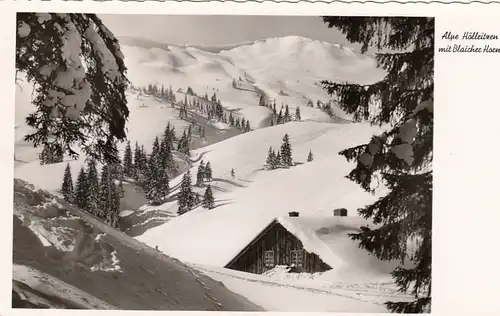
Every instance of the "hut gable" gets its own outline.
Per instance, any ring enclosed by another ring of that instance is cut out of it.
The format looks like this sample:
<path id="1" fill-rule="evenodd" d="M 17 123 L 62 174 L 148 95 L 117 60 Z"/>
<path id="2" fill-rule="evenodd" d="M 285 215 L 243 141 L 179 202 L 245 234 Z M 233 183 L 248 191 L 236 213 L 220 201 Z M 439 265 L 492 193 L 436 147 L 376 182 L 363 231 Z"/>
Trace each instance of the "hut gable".
<path id="1" fill-rule="evenodd" d="M 271 269 L 278 265 L 282 265 L 294 267 L 297 272 L 308 272 L 312 273 L 329 270 L 331 267 L 324 263 L 316 254 L 305 251 L 302 243 L 296 236 L 291 234 L 276 218 L 258 235 L 234 258 L 225 266 L 227 268 L 242 271 L 259 274 Z"/>
<path id="2" fill-rule="evenodd" d="M 364 250 L 359 248 L 357 243 L 350 238 L 348 234 L 359 232 L 360 227 L 370 225 L 367 221 L 358 217 L 337 216 L 325 217 L 301 217 L 289 216 L 276 218 L 267 226 L 236 256 L 225 266 L 226 268 L 253 273 L 261 274 L 277 265 L 283 265 L 295 267 L 294 271 L 313 273 L 334 269 L 338 272 L 347 270 L 363 272 L 388 274 L 397 266 L 392 262 L 381 261 Z"/>

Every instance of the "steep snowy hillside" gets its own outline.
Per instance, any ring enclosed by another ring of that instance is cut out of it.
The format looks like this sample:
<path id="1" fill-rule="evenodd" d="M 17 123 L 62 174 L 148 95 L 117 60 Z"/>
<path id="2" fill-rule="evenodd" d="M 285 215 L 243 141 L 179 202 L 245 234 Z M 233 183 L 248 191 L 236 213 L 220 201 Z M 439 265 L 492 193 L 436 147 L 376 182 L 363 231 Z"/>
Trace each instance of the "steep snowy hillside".
<path id="1" fill-rule="evenodd" d="M 106 225 L 86 213 L 59 200 L 48 192 L 39 190 L 23 181 L 15 180 L 14 185 L 13 292 L 15 307 L 47 307 L 66 308 L 168 310 L 220 310 L 239 311 L 250 310 L 257 311 L 262 309 L 240 296 L 233 293 L 220 283 L 177 261 L 161 254 L 157 251 Z"/>
<path id="2" fill-rule="evenodd" d="M 291 211 L 296 211 L 305 216 L 324 216 L 331 217 L 333 208 L 347 208 L 350 216 L 356 216 L 356 209 L 374 201 L 377 197 L 364 192 L 359 186 L 345 178 L 352 166 L 342 157 L 338 155 L 339 151 L 369 138 L 377 130 L 367 124 L 331 124 L 308 122 L 297 122 L 263 129 L 244 134 L 196 151 L 205 162 L 210 161 L 213 171 L 213 181 L 210 183 L 214 191 L 216 206 L 211 211 L 200 207 L 157 227 L 151 229 L 136 238 L 150 245 L 158 245 L 159 249 L 172 256 L 186 262 L 219 266 L 224 266 L 276 217 L 285 216 Z M 267 170 L 263 168 L 267 155 L 269 146 L 279 150 L 285 132 L 290 135 L 293 159 L 298 164 L 288 169 Z M 163 204 L 162 210 L 174 210 L 178 205 L 174 202 Z M 305 162 L 310 149 L 314 156 L 313 162 Z M 233 180 L 229 172 L 234 168 L 236 175 Z M 192 175 L 196 174 L 197 164 L 191 170 Z M 180 177 L 172 181 L 174 185 L 180 181 Z M 353 241 L 351 247 L 358 248 Z M 183 240 L 178 243 L 172 240 Z"/>
<path id="3" fill-rule="evenodd" d="M 343 46 L 296 36 L 271 38 L 254 42 L 214 47 L 172 45 L 127 38 L 122 41 L 123 49 L 130 79 L 134 85 L 161 84 L 172 85 L 174 89 L 192 87 L 194 91 L 200 95 L 206 93 L 210 96 L 215 92 L 224 106 L 248 118 L 255 128 L 268 126 L 270 111 L 265 108 L 258 108 L 259 94 L 264 93 L 269 103 L 275 99 L 279 110 L 281 104 L 288 104 L 293 112 L 297 106 L 301 108 L 303 120 L 330 122 L 330 118 L 320 110 L 306 107 L 309 100 L 326 102 L 331 99 L 318 84 L 320 80 L 347 81 L 357 83 L 371 83 L 381 78 L 383 72 L 375 67 L 375 62 L 372 56 L 365 55 Z M 335 113 L 342 118 L 350 118 L 338 109 Z M 233 79 L 239 82 L 237 89 L 232 86 Z"/>

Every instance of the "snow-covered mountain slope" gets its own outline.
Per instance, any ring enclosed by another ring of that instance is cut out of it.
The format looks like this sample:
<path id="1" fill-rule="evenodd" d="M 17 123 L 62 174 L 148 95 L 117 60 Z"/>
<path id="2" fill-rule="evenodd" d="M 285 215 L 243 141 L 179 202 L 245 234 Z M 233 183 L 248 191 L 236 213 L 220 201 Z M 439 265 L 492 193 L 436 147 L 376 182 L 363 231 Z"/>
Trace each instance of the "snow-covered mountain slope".
<path id="1" fill-rule="evenodd" d="M 104 224 L 98 220 L 58 199 L 49 193 L 38 189 L 20 180 L 14 180 L 14 205 L 13 272 L 14 290 L 19 298 L 47 306 L 109 309 L 210 310 L 228 311 L 261 310 L 261 308 L 251 303 L 244 298 L 230 291 L 220 283 L 185 265 L 174 259 L 170 258 L 126 235 Z M 40 301 L 40 297 L 49 298 L 49 302 Z"/>
<path id="2" fill-rule="evenodd" d="M 218 47 L 186 46 L 157 43 L 127 38 L 121 41 L 130 80 L 136 85 L 159 84 L 172 85 L 174 89 L 192 87 L 195 92 L 202 96 L 206 92 L 210 96 L 215 92 L 225 108 L 236 110 L 250 120 L 252 127 L 262 127 L 270 125 L 267 119 L 270 113 L 268 109 L 258 107 L 259 97 L 258 92 L 263 92 L 269 103 L 276 99 L 278 111 L 282 103 L 289 105 L 293 114 L 296 107 L 301 107 L 302 119 L 327 122 L 331 119 L 318 109 L 306 108 L 308 100 L 325 102 L 331 99 L 319 85 L 320 80 L 345 81 L 362 84 L 376 82 L 384 73 L 376 67 L 373 56 L 364 55 L 352 49 L 338 45 L 298 36 L 271 38 L 252 42 Z M 232 87 L 233 78 L 239 82 L 240 88 Z M 336 113 L 342 118 L 349 117 L 339 109 Z"/>
<path id="3" fill-rule="evenodd" d="M 210 161 L 213 171 L 212 185 L 217 206 L 211 211 L 200 207 L 157 227 L 151 229 L 136 238 L 150 245 L 158 245 L 159 249 L 172 256 L 186 262 L 218 266 L 224 266 L 271 222 L 276 217 L 287 216 L 289 211 L 297 211 L 304 216 L 333 216 L 333 208 L 347 208 L 350 216 L 356 216 L 356 209 L 374 201 L 377 197 L 367 193 L 345 177 L 353 166 L 337 153 L 341 150 L 360 143 L 368 139 L 377 130 L 367 124 L 330 124 L 310 122 L 297 122 L 272 127 L 241 135 L 196 151 L 205 161 Z M 293 159 L 299 164 L 288 169 L 264 170 L 263 166 L 267 156 L 269 146 L 279 149 L 285 132 L 290 135 Z M 171 202 L 163 205 L 161 210 L 176 209 L 177 203 Z M 309 150 L 314 153 L 314 161 L 305 163 Z M 233 167 L 236 174 L 235 180 L 231 178 L 230 172 Z M 197 168 L 197 164 L 190 170 L 194 178 Z M 180 181 L 180 177 L 172 181 L 173 186 Z M 357 249 L 357 244 L 353 241 L 350 246 Z M 179 244 L 171 240 L 183 240 Z M 348 262 L 354 258 L 342 258 Z"/>

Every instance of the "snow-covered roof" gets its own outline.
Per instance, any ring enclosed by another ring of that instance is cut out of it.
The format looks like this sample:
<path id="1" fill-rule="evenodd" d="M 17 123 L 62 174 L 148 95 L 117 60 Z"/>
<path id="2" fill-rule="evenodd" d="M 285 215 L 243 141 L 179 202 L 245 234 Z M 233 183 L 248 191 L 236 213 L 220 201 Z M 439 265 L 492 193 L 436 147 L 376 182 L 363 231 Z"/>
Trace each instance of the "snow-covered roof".
<path id="1" fill-rule="evenodd" d="M 302 242 L 304 249 L 309 252 L 317 254 L 324 262 L 338 272 L 347 271 L 351 273 L 359 273 L 375 275 L 387 275 L 400 263 L 396 261 L 389 262 L 380 260 L 363 249 L 358 247 L 358 242 L 352 240 L 347 234 L 352 233 L 361 232 L 360 227 L 363 226 L 375 227 L 369 221 L 359 217 L 349 216 L 333 216 L 329 217 L 279 217 L 275 220 Z"/>

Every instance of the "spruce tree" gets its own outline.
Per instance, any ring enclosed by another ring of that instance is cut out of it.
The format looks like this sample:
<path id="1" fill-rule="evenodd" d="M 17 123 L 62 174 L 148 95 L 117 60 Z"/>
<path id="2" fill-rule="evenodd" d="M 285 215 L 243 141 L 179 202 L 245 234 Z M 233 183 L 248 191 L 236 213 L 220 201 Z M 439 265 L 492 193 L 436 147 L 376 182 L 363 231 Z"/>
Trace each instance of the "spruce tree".
<path id="1" fill-rule="evenodd" d="M 123 169 L 124 175 L 130 178 L 132 178 L 134 173 L 133 168 L 133 161 L 132 152 L 131 148 L 130 141 L 127 141 L 127 143 L 124 154 L 123 163 Z"/>
<path id="2" fill-rule="evenodd" d="M 264 96 L 265 95 L 261 94 L 259 100 L 259 106 L 264 106 L 266 105 L 265 101 Z"/>
<path id="3" fill-rule="evenodd" d="M 110 201 L 108 210 L 106 214 L 106 223 L 112 227 L 117 228 L 119 225 L 119 215 L 120 199 L 118 190 L 115 183 L 111 181 L 109 191 Z"/>
<path id="4" fill-rule="evenodd" d="M 363 248 L 383 260 L 400 260 L 410 267 L 399 266 L 391 273 L 401 292 L 410 292 L 414 297 L 413 301 L 386 302 L 386 306 L 394 313 L 430 313 L 431 297 L 432 225 L 432 179 L 433 138 L 434 44 L 435 25 L 434 18 L 416 17 L 323 17 L 325 23 L 340 30 L 350 42 L 361 43 L 362 54 L 372 45 L 379 51 L 383 48 L 391 52 L 376 54 L 377 63 L 387 74 L 381 81 L 368 85 L 322 81 L 323 86 L 329 94 L 336 97 L 340 108 L 353 116 L 356 121 L 365 120 L 378 125 L 389 124 L 390 129 L 380 135 L 375 135 L 365 144 L 344 150 L 340 154 L 350 161 L 357 161 L 356 166 L 347 177 L 368 191 L 373 191 L 372 179 L 381 179 L 388 189 L 388 193 L 373 204 L 359 210 L 361 217 L 373 219 L 377 227 L 362 227 L 362 232 L 350 235 Z M 415 245 L 411 251 L 406 247 L 410 241 Z"/>
<path id="5" fill-rule="evenodd" d="M 283 119 L 284 123 L 290 122 L 291 120 L 291 116 L 290 114 L 288 105 L 286 105 L 285 109 L 285 113 Z"/>
<path id="6" fill-rule="evenodd" d="M 292 166 L 293 164 L 292 153 L 292 149 L 289 141 L 289 137 L 288 134 L 285 134 L 281 148 L 281 160 L 284 166 Z"/>
<path id="7" fill-rule="evenodd" d="M 203 160 L 200 163 L 199 168 L 198 166 L 197 174 L 196 178 L 197 178 L 196 182 L 196 186 L 201 187 L 203 186 L 205 178 L 205 168 Z"/>
<path id="8" fill-rule="evenodd" d="M 186 131 L 185 129 L 177 145 L 177 151 L 183 153 L 184 153 L 185 149 L 187 134 L 186 136 Z"/>
<path id="9" fill-rule="evenodd" d="M 87 206 L 89 211 L 96 216 L 99 208 L 100 195 L 99 184 L 99 178 L 96 165 L 96 161 L 93 159 L 91 159 L 88 164 L 87 169 L 86 183 L 88 188 L 88 202 Z"/>
<path id="10" fill-rule="evenodd" d="M 189 169 L 183 176 L 183 178 L 181 184 L 180 193 L 179 191 L 178 198 L 179 214 L 181 215 L 189 211 L 193 208 L 194 204 L 194 194 L 191 187 L 191 174 Z"/>
<path id="11" fill-rule="evenodd" d="M 284 123 L 283 120 L 283 114 L 281 109 L 278 115 L 277 122 L 278 126 L 279 124 L 283 124 Z"/>
<path id="12" fill-rule="evenodd" d="M 272 147 L 273 146 L 270 146 L 268 151 L 268 155 L 266 161 L 266 166 L 271 169 L 274 169 L 274 163 L 276 158 L 275 155 L 274 151 Z"/>
<path id="13" fill-rule="evenodd" d="M 15 66 L 17 71 L 26 74 L 26 78 L 34 87 L 32 101 L 35 110 L 26 117 L 26 124 L 32 128 L 29 134 L 25 135 L 24 140 L 33 144 L 34 147 L 48 147 L 49 156 L 55 154 L 56 161 L 65 154 L 72 158 L 79 157 L 75 145 L 88 157 L 103 161 L 109 161 L 108 157 L 117 157 L 104 144 L 110 141 L 125 139 L 125 126 L 129 111 L 127 107 L 126 88 L 129 83 L 125 75 L 126 69 L 118 40 L 97 15 L 84 13 L 46 13 L 42 19 L 39 13 L 31 12 L 17 13 L 16 55 Z M 67 42 L 69 34 L 81 44 L 74 45 Z M 58 152 L 51 152 L 56 146 Z"/>
<path id="14" fill-rule="evenodd" d="M 140 171 L 140 165 L 141 155 L 140 148 L 138 144 L 138 142 L 136 142 L 135 145 L 133 163 L 133 177 L 137 182 Z"/>
<path id="15" fill-rule="evenodd" d="M 203 199 L 203 206 L 208 209 L 212 209 L 215 207 L 215 203 L 212 190 L 210 185 L 208 185 L 205 191 Z"/>
<path id="16" fill-rule="evenodd" d="M 211 167 L 210 162 L 207 162 L 206 166 L 205 164 L 204 172 L 205 180 L 209 182 L 212 180 L 212 171 Z"/>
<path id="17" fill-rule="evenodd" d="M 301 120 L 301 116 L 300 109 L 301 108 L 297 107 L 295 113 L 295 118 L 298 122 L 299 121 Z"/>
<path id="18" fill-rule="evenodd" d="M 82 166 L 78 175 L 77 180 L 75 186 L 74 194 L 75 196 L 75 204 L 80 208 L 84 210 L 87 210 L 88 202 L 88 198 L 89 194 L 88 189 L 86 178 L 86 173 L 84 167 Z"/>
<path id="19" fill-rule="evenodd" d="M 312 151 L 310 151 L 307 158 L 307 162 L 309 162 L 313 161 L 313 156 Z"/>
<path id="20" fill-rule="evenodd" d="M 42 165 L 59 163 L 63 161 L 63 151 L 61 146 L 57 144 L 46 144 L 43 149 L 39 156 L 40 164 Z"/>
<path id="21" fill-rule="evenodd" d="M 68 163 L 65 169 L 63 178 L 62 189 L 62 193 L 64 197 L 65 200 L 71 203 L 73 203 L 74 200 L 73 183 L 71 172 L 71 169 L 69 163 Z"/>
<path id="22" fill-rule="evenodd" d="M 279 149 L 275 156 L 275 160 L 274 165 L 275 168 L 281 167 L 283 164 L 282 154 L 281 153 Z"/>
<path id="23" fill-rule="evenodd" d="M 112 196 L 111 188 L 112 180 L 110 172 L 110 165 L 103 165 L 100 179 L 99 192 L 99 206 L 96 215 L 101 218 L 105 218 L 111 208 Z"/>
<path id="24" fill-rule="evenodd" d="M 230 112 L 229 117 L 229 122 L 230 126 L 234 126 L 235 122 L 234 118 L 232 114 L 232 112 Z"/>

